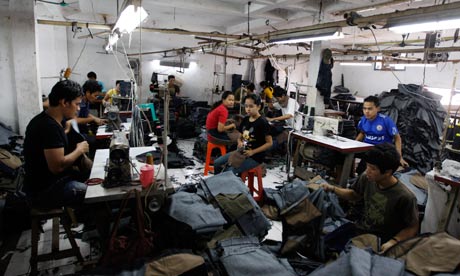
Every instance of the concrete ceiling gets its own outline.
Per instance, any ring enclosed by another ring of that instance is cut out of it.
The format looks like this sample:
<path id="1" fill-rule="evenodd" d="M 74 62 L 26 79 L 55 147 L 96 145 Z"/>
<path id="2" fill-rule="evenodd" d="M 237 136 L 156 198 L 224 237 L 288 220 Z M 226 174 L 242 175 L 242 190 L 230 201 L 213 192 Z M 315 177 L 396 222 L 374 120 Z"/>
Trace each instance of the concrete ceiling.
<path id="1" fill-rule="evenodd" d="M 240 35 L 248 33 L 248 24 L 250 34 L 262 34 L 276 30 L 281 30 L 343 20 L 343 12 L 372 6 L 376 6 L 376 10 L 358 11 L 361 15 L 368 16 L 413 8 L 460 1 L 410 0 L 406 1 L 396 0 L 290 0 L 259 0 L 251 1 L 248 7 L 248 1 L 242 0 L 143 0 L 142 5 L 149 14 L 147 21 L 142 26 L 146 28 L 155 28 L 180 29 L 198 32 L 215 32 Z M 47 0 L 56 4 L 46 3 L 36 0 L 36 10 L 39 19 L 84 22 L 103 24 L 115 24 L 117 16 L 117 10 L 122 4 L 122 0 L 65 0 L 66 5 L 58 5 L 63 0 Z M 142 51 L 152 51 L 186 47 L 196 47 L 200 41 L 189 35 L 175 35 L 146 32 L 142 37 Z M 371 44 L 376 42 L 370 30 L 361 30 L 356 27 L 344 27 L 345 39 L 335 40 L 334 44 L 341 46 L 346 45 L 355 45 L 363 43 Z M 402 39 L 401 35 L 392 33 L 386 29 L 382 29 L 378 26 L 374 32 L 378 42 L 391 41 L 399 43 Z M 136 43 L 138 34 L 133 33 L 132 53 L 138 47 Z M 409 39 L 424 39 L 425 34 L 411 34 Z M 88 34 L 87 30 L 83 30 L 76 37 Z M 449 31 L 442 34 L 446 36 L 452 35 L 454 31 Z M 102 45 L 105 36 L 100 35 Z M 97 29 L 92 32 L 97 33 Z"/>

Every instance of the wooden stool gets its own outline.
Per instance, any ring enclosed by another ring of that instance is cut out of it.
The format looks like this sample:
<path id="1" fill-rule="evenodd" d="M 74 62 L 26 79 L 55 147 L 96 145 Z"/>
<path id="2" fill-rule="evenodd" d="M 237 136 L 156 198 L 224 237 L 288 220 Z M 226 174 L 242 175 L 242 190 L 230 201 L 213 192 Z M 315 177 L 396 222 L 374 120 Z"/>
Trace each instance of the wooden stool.
<path id="1" fill-rule="evenodd" d="M 221 153 L 222 156 L 226 154 L 226 146 L 221 144 L 215 144 L 209 141 L 208 140 L 207 147 L 207 151 L 205 164 L 204 171 L 204 175 L 207 176 L 209 171 L 215 172 L 214 171 L 214 166 L 210 165 L 213 163 L 213 160 L 211 160 L 211 157 L 213 149 L 216 148 L 220 149 Z"/>
<path id="2" fill-rule="evenodd" d="M 32 208 L 30 214 L 31 212 L 32 229 L 31 234 L 31 257 L 30 259 L 31 271 L 30 275 L 37 275 L 37 266 L 38 262 L 61 259 L 73 256 L 77 257 L 79 263 L 84 261 L 70 228 L 70 221 L 66 221 L 64 209 L 60 208 L 54 209 L 50 209 Z M 40 236 L 41 224 L 41 220 L 52 219 L 52 244 L 51 253 L 47 253 L 38 255 L 38 244 Z M 64 250 L 59 250 L 59 219 L 64 228 L 72 248 Z"/>
<path id="3" fill-rule="evenodd" d="M 245 182 L 247 177 L 248 179 L 248 186 L 249 190 L 255 201 L 260 202 L 263 200 L 263 185 L 262 176 L 263 178 L 262 166 L 260 165 L 256 167 L 246 171 L 242 172 L 240 176 L 243 182 Z M 255 174 L 257 177 L 258 184 L 258 188 L 257 191 L 254 187 L 254 178 Z"/>

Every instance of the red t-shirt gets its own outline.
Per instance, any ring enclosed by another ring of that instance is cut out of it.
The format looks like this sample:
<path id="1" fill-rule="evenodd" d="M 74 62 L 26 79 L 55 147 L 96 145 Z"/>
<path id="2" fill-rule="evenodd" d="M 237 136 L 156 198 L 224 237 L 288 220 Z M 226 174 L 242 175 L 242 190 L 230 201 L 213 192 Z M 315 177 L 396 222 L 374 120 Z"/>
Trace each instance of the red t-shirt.
<path id="1" fill-rule="evenodd" d="M 218 124 L 219 122 L 223 124 L 225 124 L 228 117 L 228 111 L 226 107 L 222 104 L 216 108 L 209 113 L 206 120 L 206 129 L 209 130 L 216 129 L 218 128 Z"/>

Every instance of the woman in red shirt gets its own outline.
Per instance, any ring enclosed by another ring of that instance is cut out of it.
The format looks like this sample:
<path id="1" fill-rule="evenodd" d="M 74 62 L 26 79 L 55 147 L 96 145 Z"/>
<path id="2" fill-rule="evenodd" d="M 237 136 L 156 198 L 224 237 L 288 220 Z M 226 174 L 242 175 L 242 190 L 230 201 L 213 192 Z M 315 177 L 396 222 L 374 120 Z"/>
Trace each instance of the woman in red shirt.
<path id="1" fill-rule="evenodd" d="M 215 142 L 219 142 L 219 140 L 225 140 L 221 142 L 230 142 L 230 139 L 225 131 L 228 131 L 236 128 L 236 124 L 232 123 L 228 125 L 225 125 L 228 117 L 228 108 L 233 108 L 234 104 L 234 94 L 230 91 L 225 91 L 222 95 L 221 100 L 217 102 L 213 105 L 211 110 L 207 117 L 206 122 L 206 127 L 208 134 L 208 140 Z"/>

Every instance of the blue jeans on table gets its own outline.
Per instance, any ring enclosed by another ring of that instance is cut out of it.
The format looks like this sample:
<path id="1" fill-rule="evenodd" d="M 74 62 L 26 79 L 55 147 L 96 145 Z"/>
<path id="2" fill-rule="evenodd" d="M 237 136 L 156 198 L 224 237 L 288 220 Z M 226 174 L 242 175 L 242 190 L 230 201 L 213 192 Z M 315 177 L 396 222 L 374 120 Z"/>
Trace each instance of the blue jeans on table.
<path id="1" fill-rule="evenodd" d="M 232 170 L 234 174 L 239 174 L 245 171 L 249 170 L 258 166 L 259 164 L 258 162 L 251 158 L 246 158 L 240 166 L 240 167 L 236 168 L 229 166 L 224 167 L 228 162 L 231 153 L 227 153 L 226 155 L 222 156 L 221 156 L 215 160 L 214 161 L 214 170 L 216 174 L 221 172 L 222 170 L 227 171 Z"/>

